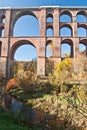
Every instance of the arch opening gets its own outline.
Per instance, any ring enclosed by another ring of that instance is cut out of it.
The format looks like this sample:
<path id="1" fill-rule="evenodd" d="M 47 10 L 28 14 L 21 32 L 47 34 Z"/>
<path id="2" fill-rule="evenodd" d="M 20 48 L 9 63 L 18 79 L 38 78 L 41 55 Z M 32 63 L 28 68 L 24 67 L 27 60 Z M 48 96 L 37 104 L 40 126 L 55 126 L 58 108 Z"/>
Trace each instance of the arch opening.
<path id="1" fill-rule="evenodd" d="M 85 52 L 86 52 L 86 45 L 83 43 L 79 43 L 79 51 L 80 53 Z"/>
<path id="2" fill-rule="evenodd" d="M 86 12 L 82 10 L 83 11 L 79 11 L 76 16 L 76 21 L 79 22 L 86 22 L 87 21 L 86 16 Z"/>
<path id="3" fill-rule="evenodd" d="M 53 41 L 49 40 L 48 42 L 47 40 L 46 49 L 46 56 L 47 58 L 51 58 L 53 55 L 53 49 L 52 51 L 53 48 L 52 47 Z"/>
<path id="4" fill-rule="evenodd" d="M 22 41 L 21 43 L 21 41 L 15 45 L 12 50 L 11 54 L 12 58 L 11 56 L 12 62 L 11 60 L 12 64 L 11 62 L 11 68 L 13 67 L 13 71 L 12 73 L 12 68 L 11 71 L 11 75 L 18 76 L 23 76 L 27 73 L 31 73 L 29 72 L 36 73 L 37 71 L 37 51 L 35 47 L 32 43 L 26 41 Z"/>
<path id="5" fill-rule="evenodd" d="M 53 54 L 53 50 L 54 44 L 52 40 L 48 40 L 46 44 L 46 66 L 45 67 L 46 73 L 45 73 L 47 77 L 49 74 L 52 74 L 54 67 Z"/>
<path id="6" fill-rule="evenodd" d="M 86 37 L 87 33 L 86 35 L 86 28 L 82 27 L 78 27 L 78 37 Z"/>
<path id="7" fill-rule="evenodd" d="M 46 20 L 46 22 L 53 22 L 53 15 L 52 14 L 48 14 Z"/>
<path id="8" fill-rule="evenodd" d="M 61 14 L 60 18 L 60 22 L 72 22 L 71 16 L 70 15 L 65 13 L 66 14 Z"/>
<path id="9" fill-rule="evenodd" d="M 72 58 L 74 54 L 73 53 L 73 42 L 69 39 L 64 39 L 66 40 L 62 41 L 61 46 L 61 58 L 63 59 L 69 57 L 71 57 Z"/>
<path id="10" fill-rule="evenodd" d="M 86 22 L 86 17 L 84 15 L 80 14 L 79 13 L 76 17 L 76 21 L 79 22 Z"/>
<path id="11" fill-rule="evenodd" d="M 5 15 L 3 13 L 1 16 L 1 21 L 0 19 L 1 23 L 3 23 L 4 25 L 5 21 Z"/>
<path id="12" fill-rule="evenodd" d="M 62 27 L 60 30 L 60 36 L 63 37 L 67 37 L 67 36 L 71 37 L 72 35 L 72 31 L 70 27 Z"/>
<path id="13" fill-rule="evenodd" d="M 39 36 L 40 34 L 40 30 L 39 23 L 37 19 L 37 18 L 31 15 L 24 15 L 20 17 L 16 20 L 16 22 L 14 26 L 13 34 L 14 38 L 16 36 Z"/>
<path id="14" fill-rule="evenodd" d="M 46 31 L 46 36 L 48 37 L 52 37 L 53 35 L 53 28 L 52 27 L 48 27 Z"/>

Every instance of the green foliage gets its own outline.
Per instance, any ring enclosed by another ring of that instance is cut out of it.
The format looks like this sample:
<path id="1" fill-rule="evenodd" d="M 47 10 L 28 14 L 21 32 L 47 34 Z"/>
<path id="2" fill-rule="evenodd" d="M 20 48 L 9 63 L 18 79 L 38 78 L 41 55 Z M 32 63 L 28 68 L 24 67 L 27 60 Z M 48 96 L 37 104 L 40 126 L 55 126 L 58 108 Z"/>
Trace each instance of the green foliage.
<path id="1" fill-rule="evenodd" d="M 16 129 L 21 130 L 43 130 L 41 128 L 37 126 L 37 127 L 34 126 L 30 120 L 30 118 L 29 114 L 26 114 L 26 115 L 22 113 L 21 115 L 21 113 L 17 114 L 19 113 L 14 113 L 10 111 L 8 111 L 4 109 L 0 106 L 0 127 L 1 125 L 0 130 L 12 130 Z"/>

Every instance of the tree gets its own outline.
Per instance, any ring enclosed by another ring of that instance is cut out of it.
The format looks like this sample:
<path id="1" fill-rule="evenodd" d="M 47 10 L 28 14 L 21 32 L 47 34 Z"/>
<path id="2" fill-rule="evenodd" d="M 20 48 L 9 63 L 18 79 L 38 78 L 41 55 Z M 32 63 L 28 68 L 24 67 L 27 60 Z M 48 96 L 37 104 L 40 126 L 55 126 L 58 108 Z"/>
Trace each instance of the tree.
<path id="1" fill-rule="evenodd" d="M 57 85 L 59 87 L 61 94 L 63 91 L 63 84 L 69 80 L 69 77 L 71 77 L 72 65 L 72 60 L 69 58 L 64 59 L 66 60 L 61 61 L 61 62 L 56 64 L 54 71 L 53 78 L 53 83 Z"/>

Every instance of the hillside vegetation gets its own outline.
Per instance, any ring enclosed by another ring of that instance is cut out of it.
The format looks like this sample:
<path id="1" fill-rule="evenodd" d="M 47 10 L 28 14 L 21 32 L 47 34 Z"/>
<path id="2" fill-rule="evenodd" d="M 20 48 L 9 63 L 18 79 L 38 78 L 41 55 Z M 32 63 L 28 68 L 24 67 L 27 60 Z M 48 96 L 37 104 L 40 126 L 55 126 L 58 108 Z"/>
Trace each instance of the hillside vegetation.
<path id="1" fill-rule="evenodd" d="M 20 130 L 22 130 L 22 126 L 25 127 L 23 130 L 27 130 L 27 126 L 30 130 L 35 129 L 48 130 L 86 130 L 87 128 L 87 77 L 87 70 L 86 61 L 85 57 L 81 56 L 80 59 L 81 60 L 77 59 L 77 61 L 72 60 L 69 58 L 67 58 L 61 62 L 56 64 L 55 68 L 51 72 L 51 74 L 49 70 L 48 76 L 46 79 L 42 78 L 42 79 L 35 74 L 35 72 L 27 70 L 23 71 L 20 71 L 20 76 L 16 75 L 17 76 L 9 80 L 6 84 L 5 92 L 6 94 L 15 95 L 19 101 L 23 102 L 23 103 L 26 109 L 27 110 L 21 112 L 24 113 L 23 117 L 21 120 L 18 116 L 16 117 L 19 123 L 16 123 L 17 126 L 17 129 L 20 128 Z M 11 116 L 10 117 L 11 113 L 9 113 L 8 118 L 8 120 L 6 116 L 5 122 L 10 121 L 14 122 L 14 118 L 13 120 Z M 3 114 L 2 113 L 1 117 L 4 118 Z M 27 117 L 25 118 L 26 115 L 28 115 L 28 119 Z M 16 126 L 12 126 L 15 128 Z M 27 118 L 27 123 L 26 121 Z"/>

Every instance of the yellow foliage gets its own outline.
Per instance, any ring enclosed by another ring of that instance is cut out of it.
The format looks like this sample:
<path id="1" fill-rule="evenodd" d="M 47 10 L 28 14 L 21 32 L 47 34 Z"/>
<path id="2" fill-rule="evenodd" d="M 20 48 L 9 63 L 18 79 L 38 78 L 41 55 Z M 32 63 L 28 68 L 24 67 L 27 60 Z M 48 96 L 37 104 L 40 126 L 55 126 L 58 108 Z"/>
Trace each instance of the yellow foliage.
<path id="1" fill-rule="evenodd" d="M 54 71 L 53 84 L 57 85 L 58 87 L 59 85 L 60 91 L 61 93 L 63 90 L 63 84 L 69 79 L 72 65 L 72 62 L 70 58 L 67 58 L 61 62 L 56 64 Z"/>
<path id="2" fill-rule="evenodd" d="M 57 75 L 61 73 L 66 71 L 70 71 L 72 64 L 72 62 L 70 58 L 66 58 L 66 59 L 59 63 L 57 63 L 55 69 L 54 74 Z"/>
<path id="3" fill-rule="evenodd" d="M 78 99 L 82 102 L 87 102 L 87 97 L 86 92 L 84 88 L 85 87 L 80 87 L 77 93 L 77 95 Z"/>

